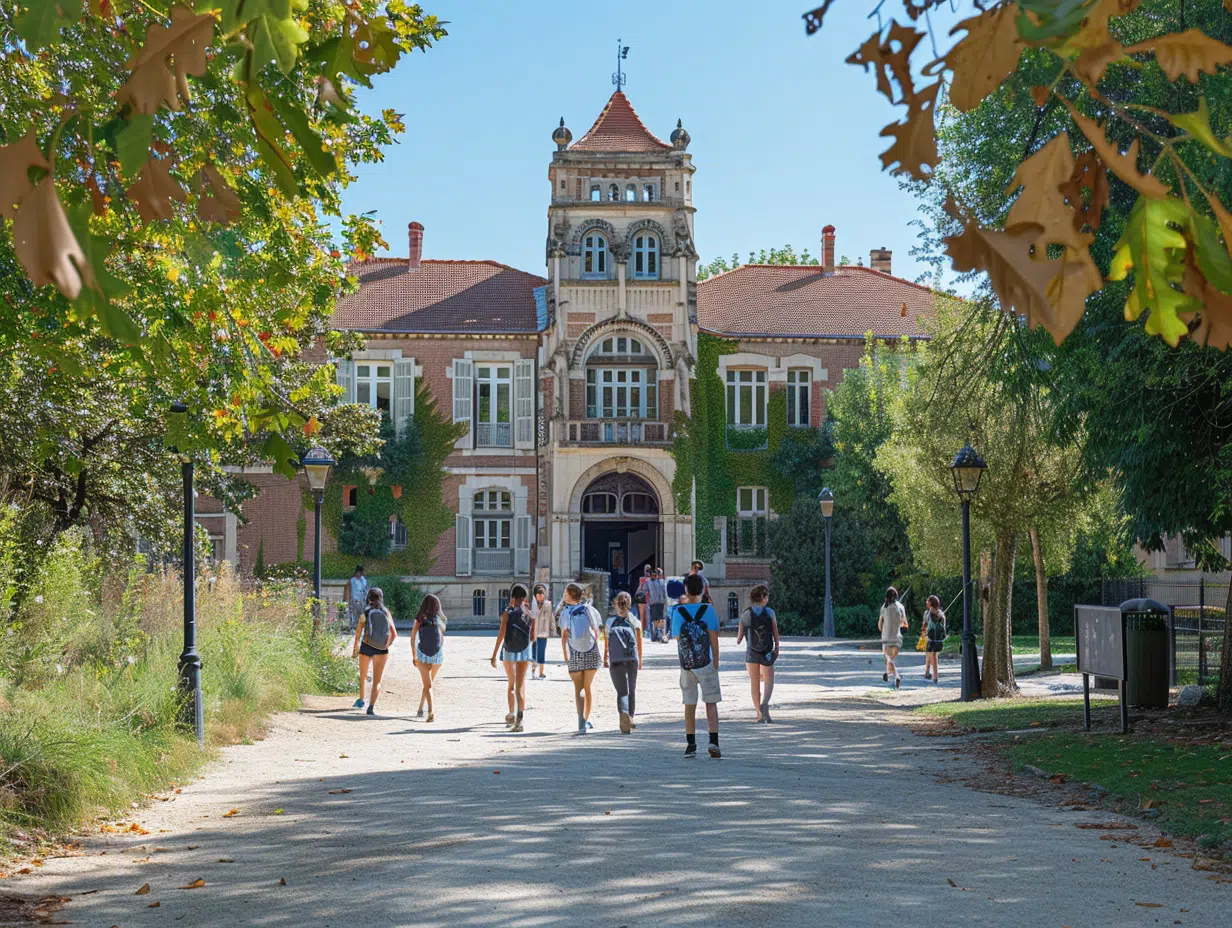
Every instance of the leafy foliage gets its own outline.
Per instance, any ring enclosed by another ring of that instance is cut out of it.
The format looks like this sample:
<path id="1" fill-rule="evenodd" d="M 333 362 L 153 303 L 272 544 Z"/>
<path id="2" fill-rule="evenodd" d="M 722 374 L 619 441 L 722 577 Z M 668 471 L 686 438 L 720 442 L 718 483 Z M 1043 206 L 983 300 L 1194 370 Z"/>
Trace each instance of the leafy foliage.
<path id="1" fill-rule="evenodd" d="M 799 265 L 819 265 L 819 260 L 815 257 L 810 256 L 808 248 L 797 254 L 793 246 L 787 244 L 781 248 L 762 249 L 758 252 L 750 251 L 747 262 L 742 262 L 738 254 L 733 253 L 730 260 L 720 257 L 703 264 L 699 263 L 697 270 L 697 278 L 699 282 L 717 274 L 732 270 L 744 264 Z"/>

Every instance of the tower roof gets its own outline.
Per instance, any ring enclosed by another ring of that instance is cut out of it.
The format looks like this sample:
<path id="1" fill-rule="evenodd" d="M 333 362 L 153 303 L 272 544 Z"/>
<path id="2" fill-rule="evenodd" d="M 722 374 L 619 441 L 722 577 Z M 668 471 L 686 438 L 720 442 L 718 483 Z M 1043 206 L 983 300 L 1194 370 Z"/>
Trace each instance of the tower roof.
<path id="1" fill-rule="evenodd" d="M 670 151 L 672 146 L 655 137 L 644 125 L 634 110 L 625 94 L 618 89 L 613 94 L 589 131 L 568 149 L 574 151 L 629 153 Z"/>

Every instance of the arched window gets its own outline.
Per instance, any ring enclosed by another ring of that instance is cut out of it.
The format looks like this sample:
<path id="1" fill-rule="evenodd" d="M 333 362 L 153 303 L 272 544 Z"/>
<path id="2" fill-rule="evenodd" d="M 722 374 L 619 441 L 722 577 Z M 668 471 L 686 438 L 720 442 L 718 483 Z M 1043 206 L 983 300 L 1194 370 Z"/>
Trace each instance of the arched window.
<path id="1" fill-rule="evenodd" d="M 654 200 L 655 188 L 654 184 L 648 183 L 643 185 L 642 192 L 642 199 L 646 202 L 650 202 Z"/>
<path id="2" fill-rule="evenodd" d="M 605 355 L 640 355 L 644 353 L 643 345 L 638 339 L 621 336 L 619 337 L 609 337 L 603 340 L 598 353 Z"/>
<path id="3" fill-rule="evenodd" d="M 619 185 L 615 183 L 609 184 L 608 193 L 608 199 L 613 202 L 618 202 L 620 199 L 620 192 Z"/>
<path id="4" fill-rule="evenodd" d="M 638 279 L 657 279 L 659 275 L 659 245 L 657 236 L 649 233 L 639 233 L 634 240 L 633 255 L 634 259 L 633 276 Z"/>
<path id="5" fill-rule="evenodd" d="M 622 513 L 626 515 L 650 515 L 657 514 L 658 510 L 657 502 L 653 496 L 647 493 L 639 492 L 627 492 L 622 499 Z"/>
<path id="6" fill-rule="evenodd" d="M 600 201 L 602 198 L 601 189 L 599 185 L 593 185 L 590 189 L 590 199 L 593 201 Z"/>
<path id="7" fill-rule="evenodd" d="M 607 277 L 608 271 L 608 246 L 605 237 L 601 234 L 593 232 L 584 236 L 582 253 L 583 263 L 582 273 L 584 278 L 597 279 L 603 279 Z"/>
<path id="8" fill-rule="evenodd" d="M 615 493 L 595 492 L 584 496 L 582 502 L 582 513 L 587 514 L 615 514 L 617 501 Z"/>
<path id="9" fill-rule="evenodd" d="M 737 593 L 733 591 L 728 594 L 728 615 L 729 621 L 735 621 L 739 619 L 739 598 Z"/>
<path id="10" fill-rule="evenodd" d="M 633 184 L 628 184 L 625 189 L 625 198 L 626 202 L 636 202 L 637 198 L 637 187 Z"/>

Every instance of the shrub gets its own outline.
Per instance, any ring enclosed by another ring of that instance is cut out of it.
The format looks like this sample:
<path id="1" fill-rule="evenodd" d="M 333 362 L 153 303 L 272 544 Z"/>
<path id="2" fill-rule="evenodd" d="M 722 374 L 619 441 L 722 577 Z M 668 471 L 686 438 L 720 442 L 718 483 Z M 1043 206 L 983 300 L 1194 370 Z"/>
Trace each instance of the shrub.
<path id="1" fill-rule="evenodd" d="M 417 612 L 424 594 L 414 583 L 406 581 L 396 576 L 380 576 L 370 578 L 370 587 L 381 588 L 385 604 L 395 619 L 406 620 L 412 619 Z"/>
<path id="2" fill-rule="evenodd" d="M 835 607 L 833 611 L 836 637 L 843 638 L 869 638 L 878 636 L 877 624 L 878 616 L 878 609 L 861 603 L 861 605 Z"/>

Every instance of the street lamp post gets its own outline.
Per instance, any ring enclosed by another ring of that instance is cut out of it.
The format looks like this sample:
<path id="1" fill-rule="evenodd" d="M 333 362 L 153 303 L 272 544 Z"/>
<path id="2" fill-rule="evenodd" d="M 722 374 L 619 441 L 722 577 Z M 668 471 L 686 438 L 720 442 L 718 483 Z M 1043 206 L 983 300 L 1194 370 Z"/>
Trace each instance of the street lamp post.
<path id="1" fill-rule="evenodd" d="M 313 632 L 314 636 L 320 631 L 321 615 L 320 611 L 322 578 L 321 547 L 322 532 L 321 527 L 323 496 L 330 470 L 334 463 L 327 451 L 316 445 L 300 459 L 310 488 L 313 492 L 315 504 L 314 523 L 314 559 L 313 582 L 314 597 L 313 610 Z"/>
<path id="2" fill-rule="evenodd" d="M 824 519 L 825 527 L 825 588 L 823 634 L 827 638 L 833 638 L 835 634 L 831 589 L 831 522 L 834 504 L 832 492 L 827 488 L 823 488 L 818 498 Z"/>
<path id="3" fill-rule="evenodd" d="M 182 547 L 183 599 L 183 650 L 179 659 L 179 681 L 182 700 L 181 720 L 184 725 L 192 727 L 199 746 L 204 745 L 204 720 L 201 681 L 202 661 L 197 649 L 195 602 L 195 530 L 194 461 L 188 454 L 180 453 L 183 487 L 183 538 Z M 179 402 L 170 406 L 173 414 L 187 415 L 187 407 Z"/>
<path id="4" fill-rule="evenodd" d="M 970 587 L 970 523 L 969 512 L 971 499 L 977 491 L 987 465 L 975 450 L 968 443 L 957 455 L 950 466 L 956 490 L 961 500 L 962 518 L 962 567 L 963 577 L 962 600 L 963 607 L 961 701 L 971 701 L 979 697 L 981 687 L 979 666 L 971 620 Z"/>

